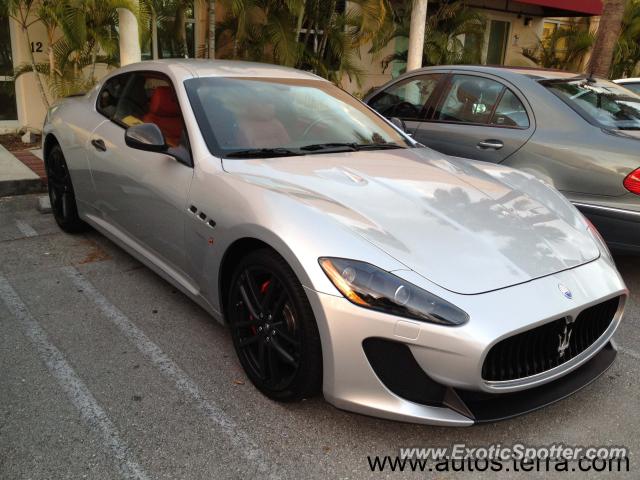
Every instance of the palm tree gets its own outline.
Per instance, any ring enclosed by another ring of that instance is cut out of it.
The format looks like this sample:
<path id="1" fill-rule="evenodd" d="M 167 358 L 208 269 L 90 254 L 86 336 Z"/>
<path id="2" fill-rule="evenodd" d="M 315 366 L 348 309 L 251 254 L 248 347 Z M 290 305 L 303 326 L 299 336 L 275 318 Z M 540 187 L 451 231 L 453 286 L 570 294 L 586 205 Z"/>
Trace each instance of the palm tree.
<path id="1" fill-rule="evenodd" d="M 144 23 L 143 30 L 145 34 L 144 43 L 152 40 L 152 50 L 154 58 L 161 58 L 168 52 L 169 57 L 189 57 L 189 50 L 187 38 L 186 20 L 194 15 L 194 4 L 198 2 L 204 4 L 204 0 L 141 0 L 141 4 L 149 12 L 147 16 L 149 21 Z M 195 53 L 198 56 L 204 52 L 199 51 Z"/>
<path id="2" fill-rule="evenodd" d="M 621 31 L 626 0 L 604 0 L 604 7 L 599 26 L 595 45 L 593 49 L 588 69 L 590 74 L 604 77 L 608 77 L 612 63 L 614 52 L 618 38 Z"/>
<path id="3" fill-rule="evenodd" d="M 577 22 L 570 25 L 566 28 L 559 28 L 555 30 L 551 36 L 545 39 L 538 39 L 538 43 L 534 48 L 522 48 L 522 54 L 534 62 L 540 67 L 574 71 L 579 69 L 584 57 L 588 52 L 595 41 L 595 35 L 589 31 L 588 26 Z"/>
<path id="4" fill-rule="evenodd" d="M 208 0 L 208 17 L 207 48 L 207 57 L 211 59 L 215 58 L 215 33 L 216 19 L 215 8 L 216 0 Z"/>
<path id="5" fill-rule="evenodd" d="M 339 84 L 345 74 L 358 80 L 363 72 L 357 65 L 360 48 L 368 42 L 373 41 L 388 21 L 391 10 L 388 0 L 351 0 L 344 11 L 337 11 L 338 0 L 223 0 L 227 15 L 217 26 L 216 33 L 219 52 L 223 58 L 238 58 L 282 64 L 310 70 Z"/>
<path id="6" fill-rule="evenodd" d="M 37 9 L 37 16 L 41 22 L 45 27 L 47 34 L 47 54 L 49 62 L 49 72 L 56 72 L 56 64 L 54 50 L 53 46 L 54 46 L 56 39 L 56 33 L 58 29 L 58 25 L 63 11 L 62 7 L 64 4 L 55 0 L 41 0 Z"/>
<path id="7" fill-rule="evenodd" d="M 297 19 L 296 13 L 301 7 L 303 0 L 222 0 L 227 14 L 217 29 L 217 38 L 223 57 L 237 58 L 283 64 L 293 66 L 296 62 L 300 54 L 300 48 L 297 42 L 295 27 Z"/>
<path id="8" fill-rule="evenodd" d="M 476 10 L 468 7 L 464 1 L 456 1 L 452 3 L 443 3 L 427 17 L 423 54 L 423 66 L 450 64 L 466 64 L 480 63 L 486 25 L 486 18 Z M 406 2 L 394 12 L 395 24 L 392 28 L 386 31 L 386 35 L 376 41 L 374 51 L 378 51 L 392 40 L 396 38 L 409 38 L 411 2 Z M 393 62 L 400 62 L 406 64 L 408 53 L 406 49 L 383 58 L 382 63 L 385 70 Z"/>
<path id="9" fill-rule="evenodd" d="M 95 83 L 95 70 L 97 62 L 115 66 L 118 61 L 118 36 L 116 28 L 118 19 L 117 8 L 127 8 L 144 20 L 142 12 L 132 0 L 26 0 L 3 0 L 11 4 L 14 17 L 18 19 L 29 42 L 29 27 L 40 22 L 46 27 L 49 42 L 47 62 L 37 63 L 31 53 L 31 62 L 18 66 L 14 72 L 15 79 L 26 72 L 39 72 L 36 77 L 44 105 L 48 107 L 50 103 L 46 91 L 48 90 L 54 98 L 85 91 Z M 41 76 L 46 80 L 48 88 L 45 89 Z M 55 39 L 57 30 L 63 34 Z"/>
<path id="10" fill-rule="evenodd" d="M 116 28 L 118 21 L 117 9 L 122 8 L 130 10 L 139 18 L 141 11 L 136 2 L 129 0 L 64 0 L 60 2 L 61 12 L 58 25 L 64 34 L 53 47 L 59 70 L 58 75 L 50 75 L 50 86 L 57 95 L 70 94 L 85 90 L 95 83 L 95 69 L 97 63 L 105 63 L 109 65 L 117 65 L 119 52 L 118 34 Z"/>
<path id="11" fill-rule="evenodd" d="M 622 24 L 622 30 L 615 48 L 611 78 L 631 77 L 636 75 L 640 61 L 640 0 L 632 0 L 627 3 Z"/>

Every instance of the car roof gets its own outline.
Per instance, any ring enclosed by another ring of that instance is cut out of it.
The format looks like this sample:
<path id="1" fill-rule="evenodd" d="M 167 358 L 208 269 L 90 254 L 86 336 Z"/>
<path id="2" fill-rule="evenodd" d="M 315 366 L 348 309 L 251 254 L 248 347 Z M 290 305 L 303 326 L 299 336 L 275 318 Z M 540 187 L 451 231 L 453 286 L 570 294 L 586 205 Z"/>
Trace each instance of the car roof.
<path id="1" fill-rule="evenodd" d="M 255 77 L 321 80 L 326 81 L 314 74 L 283 66 L 263 63 L 231 60 L 185 59 L 161 59 L 159 60 L 148 60 L 128 65 L 114 72 L 119 72 L 139 70 L 155 70 L 163 72 L 170 70 L 180 81 L 196 77 Z"/>
<path id="2" fill-rule="evenodd" d="M 640 83 L 640 77 L 635 77 L 637 78 L 628 78 L 613 80 L 614 82 L 619 84 L 636 83 Z"/>
<path id="3" fill-rule="evenodd" d="M 556 79 L 567 79 L 581 76 L 581 74 L 559 70 L 530 67 L 491 66 L 479 65 L 445 65 L 447 66 L 426 67 L 420 71 L 441 70 L 453 70 L 475 72 L 494 74 L 502 77 L 506 79 L 516 79 L 523 76 L 537 80 Z"/>

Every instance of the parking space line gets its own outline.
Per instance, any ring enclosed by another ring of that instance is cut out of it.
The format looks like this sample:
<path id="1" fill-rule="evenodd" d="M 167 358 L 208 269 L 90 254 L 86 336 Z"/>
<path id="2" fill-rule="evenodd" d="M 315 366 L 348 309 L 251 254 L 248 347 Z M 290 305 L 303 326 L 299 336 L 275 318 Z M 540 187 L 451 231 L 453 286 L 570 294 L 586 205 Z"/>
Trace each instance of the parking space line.
<path id="1" fill-rule="evenodd" d="M 123 313 L 96 289 L 90 281 L 75 268 L 68 266 L 61 269 L 72 281 L 74 285 L 93 301 L 101 311 L 135 346 L 139 351 L 155 365 L 158 370 L 174 382 L 178 390 L 192 398 L 205 415 L 225 433 L 229 442 L 235 447 L 236 451 L 257 468 L 262 475 L 272 478 L 279 478 L 273 467 L 268 464 L 264 453 L 261 449 L 236 423 L 217 406 L 211 403 L 201 392 L 197 384 L 166 354 L 140 329 Z"/>
<path id="2" fill-rule="evenodd" d="M 50 342 L 45 331 L 31 314 L 24 303 L 4 276 L 0 275 L 0 297 L 9 310 L 22 325 L 28 338 L 36 348 L 48 370 L 65 392 L 88 426 L 92 430 L 102 438 L 103 443 L 113 454 L 117 461 L 118 469 L 124 478 L 131 479 L 147 480 L 149 477 L 144 470 L 132 457 L 127 446 L 120 437 L 116 428 L 90 391 L 66 360 L 58 348 Z"/>
<path id="3" fill-rule="evenodd" d="M 22 234 L 26 237 L 33 237 L 38 235 L 36 231 L 33 227 L 23 220 L 17 219 L 15 222 L 17 227 Z"/>

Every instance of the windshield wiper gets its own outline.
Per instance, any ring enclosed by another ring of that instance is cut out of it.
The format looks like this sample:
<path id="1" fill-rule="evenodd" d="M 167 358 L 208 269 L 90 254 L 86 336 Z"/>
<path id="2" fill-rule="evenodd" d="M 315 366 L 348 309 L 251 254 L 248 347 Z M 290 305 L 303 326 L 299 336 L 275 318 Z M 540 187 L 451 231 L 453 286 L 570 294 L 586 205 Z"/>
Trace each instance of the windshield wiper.
<path id="1" fill-rule="evenodd" d="M 255 149 L 251 149 L 235 151 L 226 154 L 226 158 L 270 158 L 274 157 L 297 156 L 304 155 L 304 153 L 299 151 L 285 148 L 257 148 Z"/>
<path id="2" fill-rule="evenodd" d="M 402 146 L 394 143 L 381 143 L 361 144 L 353 142 L 349 143 L 329 142 L 331 143 L 323 143 L 307 145 L 299 148 L 300 150 L 314 152 L 318 152 L 327 150 L 338 151 L 354 151 L 365 150 L 388 149 L 406 148 Z"/>
<path id="3" fill-rule="evenodd" d="M 349 149 L 346 151 L 353 151 L 357 150 L 357 143 L 348 143 L 332 142 L 324 143 L 312 144 L 300 147 L 300 150 L 313 152 L 315 151 L 341 149 Z"/>
<path id="4" fill-rule="evenodd" d="M 358 150 L 367 150 L 388 149 L 402 149 L 407 148 L 395 143 L 372 143 L 370 144 L 357 144 L 356 146 Z"/>

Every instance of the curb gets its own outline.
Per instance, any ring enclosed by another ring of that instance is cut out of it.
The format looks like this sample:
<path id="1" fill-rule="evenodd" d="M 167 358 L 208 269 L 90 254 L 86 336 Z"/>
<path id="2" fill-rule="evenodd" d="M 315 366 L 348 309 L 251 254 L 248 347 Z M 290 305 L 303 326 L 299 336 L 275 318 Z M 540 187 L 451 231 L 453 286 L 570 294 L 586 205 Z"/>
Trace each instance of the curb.
<path id="1" fill-rule="evenodd" d="M 0 197 L 20 195 L 35 193 L 42 193 L 47 191 L 47 184 L 46 173 L 44 167 L 44 162 L 27 150 L 21 151 L 9 152 L 19 161 L 28 167 L 32 171 L 40 178 L 32 178 L 9 180 L 4 180 L 0 181 Z"/>
<path id="2" fill-rule="evenodd" d="M 34 193 L 41 193 L 47 191 L 46 180 L 44 179 L 23 179 L 19 180 L 12 180 L 0 181 L 0 197 L 20 195 Z"/>

